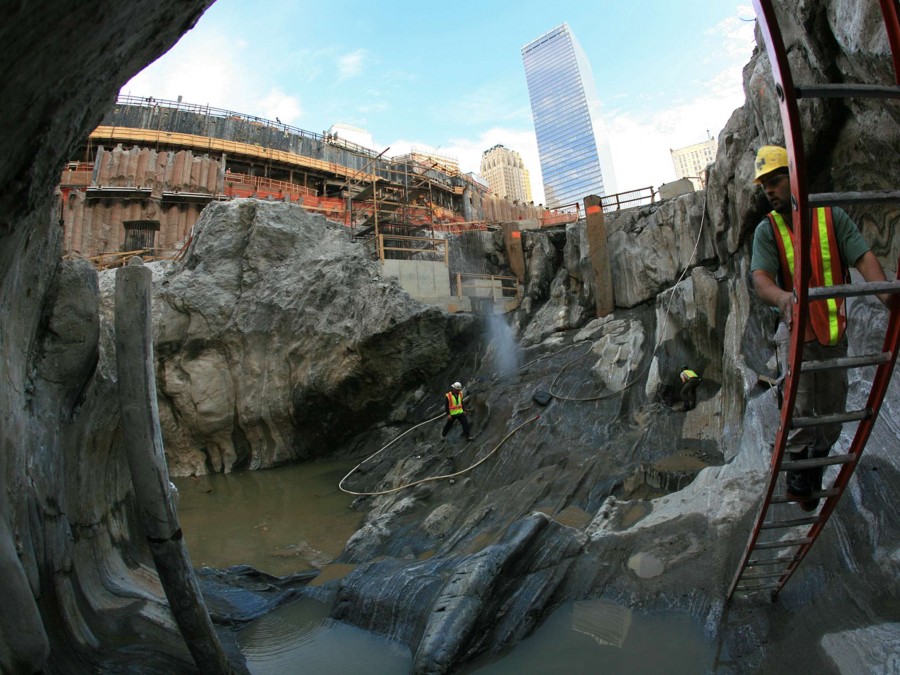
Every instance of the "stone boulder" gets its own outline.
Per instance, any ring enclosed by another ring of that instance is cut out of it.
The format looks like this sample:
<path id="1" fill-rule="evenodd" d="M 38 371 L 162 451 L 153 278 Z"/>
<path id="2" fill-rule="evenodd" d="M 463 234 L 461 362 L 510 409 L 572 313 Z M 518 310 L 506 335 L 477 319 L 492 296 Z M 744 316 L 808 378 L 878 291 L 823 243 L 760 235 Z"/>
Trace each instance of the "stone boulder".
<path id="1" fill-rule="evenodd" d="M 202 215 L 183 263 L 159 278 L 157 289 L 158 334 L 155 341 L 161 421 L 171 473 L 178 475 L 267 467 L 293 460 L 319 456 L 370 425 L 383 421 L 406 402 L 406 394 L 447 365 L 457 340 L 471 324 L 471 317 L 451 314 L 413 300 L 395 280 L 381 276 L 379 266 L 359 243 L 351 242 L 349 231 L 295 205 L 247 200 L 211 204 Z"/>

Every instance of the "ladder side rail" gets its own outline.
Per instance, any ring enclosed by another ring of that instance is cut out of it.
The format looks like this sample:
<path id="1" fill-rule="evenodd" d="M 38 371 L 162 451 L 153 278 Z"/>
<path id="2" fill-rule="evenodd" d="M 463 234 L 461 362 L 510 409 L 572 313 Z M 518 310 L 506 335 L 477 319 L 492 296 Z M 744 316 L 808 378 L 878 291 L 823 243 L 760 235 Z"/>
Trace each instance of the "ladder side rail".
<path id="1" fill-rule="evenodd" d="M 799 384 L 799 369 L 794 366 L 802 362 L 802 338 L 806 329 L 810 268 L 811 228 L 812 216 L 808 201 L 806 160 L 802 140 L 802 129 L 794 86 L 785 47 L 771 0 L 753 0 L 771 66 L 785 134 L 785 145 L 788 156 L 791 186 L 794 244 L 794 291 L 795 297 L 792 314 L 791 342 L 784 396 L 785 402 L 790 401 L 790 405 L 782 408 L 782 424 L 787 427 L 793 410 L 796 389 Z"/>
<path id="2" fill-rule="evenodd" d="M 785 571 L 785 575 L 777 581 L 778 588 L 774 589 L 772 595 L 776 597 L 810 550 L 838 504 L 857 466 L 877 418 L 897 360 L 897 352 L 900 347 L 900 301 L 892 297 L 893 308 L 890 312 L 883 348 L 883 352 L 890 354 L 890 358 L 877 367 L 866 405 L 874 412 L 871 417 L 860 422 L 847 453 L 854 456 L 853 461 L 841 465 L 833 486 L 837 491 L 837 495 L 826 499 L 818 515 L 819 520 L 811 526 L 805 537 L 809 539 L 809 543 L 801 545 L 796 554 L 796 562 Z M 900 258 L 898 258 L 898 269 L 897 276 L 900 281 Z"/>
<path id="3" fill-rule="evenodd" d="M 788 360 L 788 370 L 784 387 L 780 422 L 772 454 L 770 472 L 765 493 L 758 510 L 754 526 L 728 593 L 728 600 L 732 597 L 741 579 L 747 563 L 759 537 L 778 477 L 780 465 L 784 455 L 799 382 L 799 368 L 793 367 L 801 362 L 806 321 L 805 310 L 809 273 L 809 260 L 808 247 L 803 244 L 810 239 L 811 217 L 806 215 L 806 228 L 802 227 L 803 211 L 800 211 L 800 231 L 806 230 L 806 238 L 795 236 L 795 300 L 792 312 L 792 326 Z M 772 69 L 786 134 L 786 144 L 790 166 L 792 196 L 798 193 L 798 178 L 805 180 L 805 159 L 802 155 L 802 140 L 800 144 L 799 171 L 793 150 L 794 145 L 791 131 L 800 132 L 799 111 L 794 96 L 785 96 L 784 92 L 794 90 L 784 45 L 775 14 L 770 0 L 754 0 L 758 23 L 763 34 Z M 792 204 L 796 212 L 800 200 L 792 199 Z M 806 194 L 799 194 L 804 204 L 806 200 Z M 795 217 L 794 228 L 798 224 Z"/>
<path id="4" fill-rule="evenodd" d="M 897 0 L 880 0 L 881 8 L 884 21 L 891 50 L 896 83 L 900 86 L 900 2 Z"/>
<path id="5" fill-rule="evenodd" d="M 771 0 L 753 0 L 759 26 L 763 35 L 773 74 L 785 135 L 785 145 L 789 160 L 793 217 L 795 258 L 794 281 L 794 303 L 792 311 L 792 330 L 780 423 L 772 459 L 772 470 L 753 531 L 727 596 L 729 601 L 737 589 L 761 530 L 785 450 L 801 369 L 803 340 L 805 331 L 810 271 L 811 213 L 807 183 L 807 175 L 796 89 L 793 83 L 785 48 Z M 857 456 L 853 462 L 843 465 L 839 473 L 837 494 L 828 498 L 823 506 L 821 520 L 812 527 L 796 558 L 774 589 L 773 598 L 777 595 L 809 550 L 839 500 L 857 462 L 877 416 L 896 359 L 897 343 L 900 339 L 900 308 L 892 311 L 886 346 L 892 344 L 890 363 L 885 363 L 878 367 L 869 401 L 875 403 L 873 418 L 861 422 L 851 447 Z M 898 0 L 880 0 L 893 56 L 897 83 L 900 84 L 900 14 Z"/>

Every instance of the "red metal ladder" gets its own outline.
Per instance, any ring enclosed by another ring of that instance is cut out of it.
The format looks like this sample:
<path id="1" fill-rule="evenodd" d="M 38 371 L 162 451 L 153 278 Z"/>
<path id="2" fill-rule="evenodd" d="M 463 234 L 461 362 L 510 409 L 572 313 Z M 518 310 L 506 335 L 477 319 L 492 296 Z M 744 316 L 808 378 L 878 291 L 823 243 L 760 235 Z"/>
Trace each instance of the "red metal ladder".
<path id="1" fill-rule="evenodd" d="M 900 99 L 900 5 L 897 0 L 879 0 L 892 53 L 896 83 L 891 85 L 835 84 L 794 85 L 772 0 L 752 0 L 771 64 L 782 118 L 789 161 L 793 210 L 793 233 L 795 257 L 792 327 L 780 420 L 771 461 L 771 471 L 755 523 L 727 596 L 730 601 L 734 595 L 770 591 L 773 601 L 808 553 L 833 512 L 857 465 L 877 417 L 892 374 L 900 344 L 900 300 L 893 300 L 882 351 L 874 354 L 823 361 L 801 362 L 808 303 L 813 300 L 900 292 L 900 259 L 898 263 L 898 280 L 809 288 L 812 209 L 823 206 L 900 203 L 900 191 L 857 192 L 809 194 L 798 102 L 799 98 L 856 97 Z M 801 373 L 838 369 L 862 368 L 875 365 L 876 369 L 868 399 L 864 409 L 826 416 L 794 418 L 793 411 Z M 789 501 L 785 495 L 774 495 L 779 475 L 787 471 L 823 467 L 839 464 L 838 475 L 831 487 L 813 493 L 812 498 L 824 499 L 820 512 L 807 517 L 778 519 L 779 509 L 771 507 Z M 788 435 L 792 429 L 830 423 L 859 421 L 855 435 L 846 454 L 796 461 L 784 461 Z"/>

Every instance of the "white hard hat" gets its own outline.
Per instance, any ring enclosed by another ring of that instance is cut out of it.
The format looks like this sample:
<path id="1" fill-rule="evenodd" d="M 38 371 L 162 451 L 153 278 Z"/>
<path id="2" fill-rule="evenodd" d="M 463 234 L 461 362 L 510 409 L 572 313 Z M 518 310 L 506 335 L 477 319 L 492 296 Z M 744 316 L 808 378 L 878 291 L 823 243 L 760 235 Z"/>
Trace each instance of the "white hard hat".
<path id="1" fill-rule="evenodd" d="M 451 385 L 453 389 L 457 389 L 458 390 L 462 389 L 462 387 L 461 383 L 457 381 L 458 382 L 455 382 Z"/>

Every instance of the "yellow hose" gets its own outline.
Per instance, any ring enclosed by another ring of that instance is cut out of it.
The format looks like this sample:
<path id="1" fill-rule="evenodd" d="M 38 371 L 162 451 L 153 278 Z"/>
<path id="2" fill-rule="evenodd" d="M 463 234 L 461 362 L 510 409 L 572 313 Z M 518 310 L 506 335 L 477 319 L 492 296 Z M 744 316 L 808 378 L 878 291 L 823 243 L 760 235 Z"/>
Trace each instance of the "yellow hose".
<path id="1" fill-rule="evenodd" d="M 425 421 L 416 425 L 394 439 L 375 453 L 361 462 L 342 478 L 338 486 L 341 491 L 356 496 L 376 496 L 389 494 L 424 483 L 457 477 L 470 471 L 480 465 L 490 457 L 513 435 L 526 425 L 538 419 L 541 415 L 536 415 L 523 422 L 512 430 L 484 457 L 463 470 L 449 474 L 425 478 L 405 485 L 383 491 L 369 492 L 355 492 L 343 487 L 343 483 L 364 463 L 377 455 L 405 434 L 422 425 L 445 416 L 441 414 L 434 418 Z"/>

